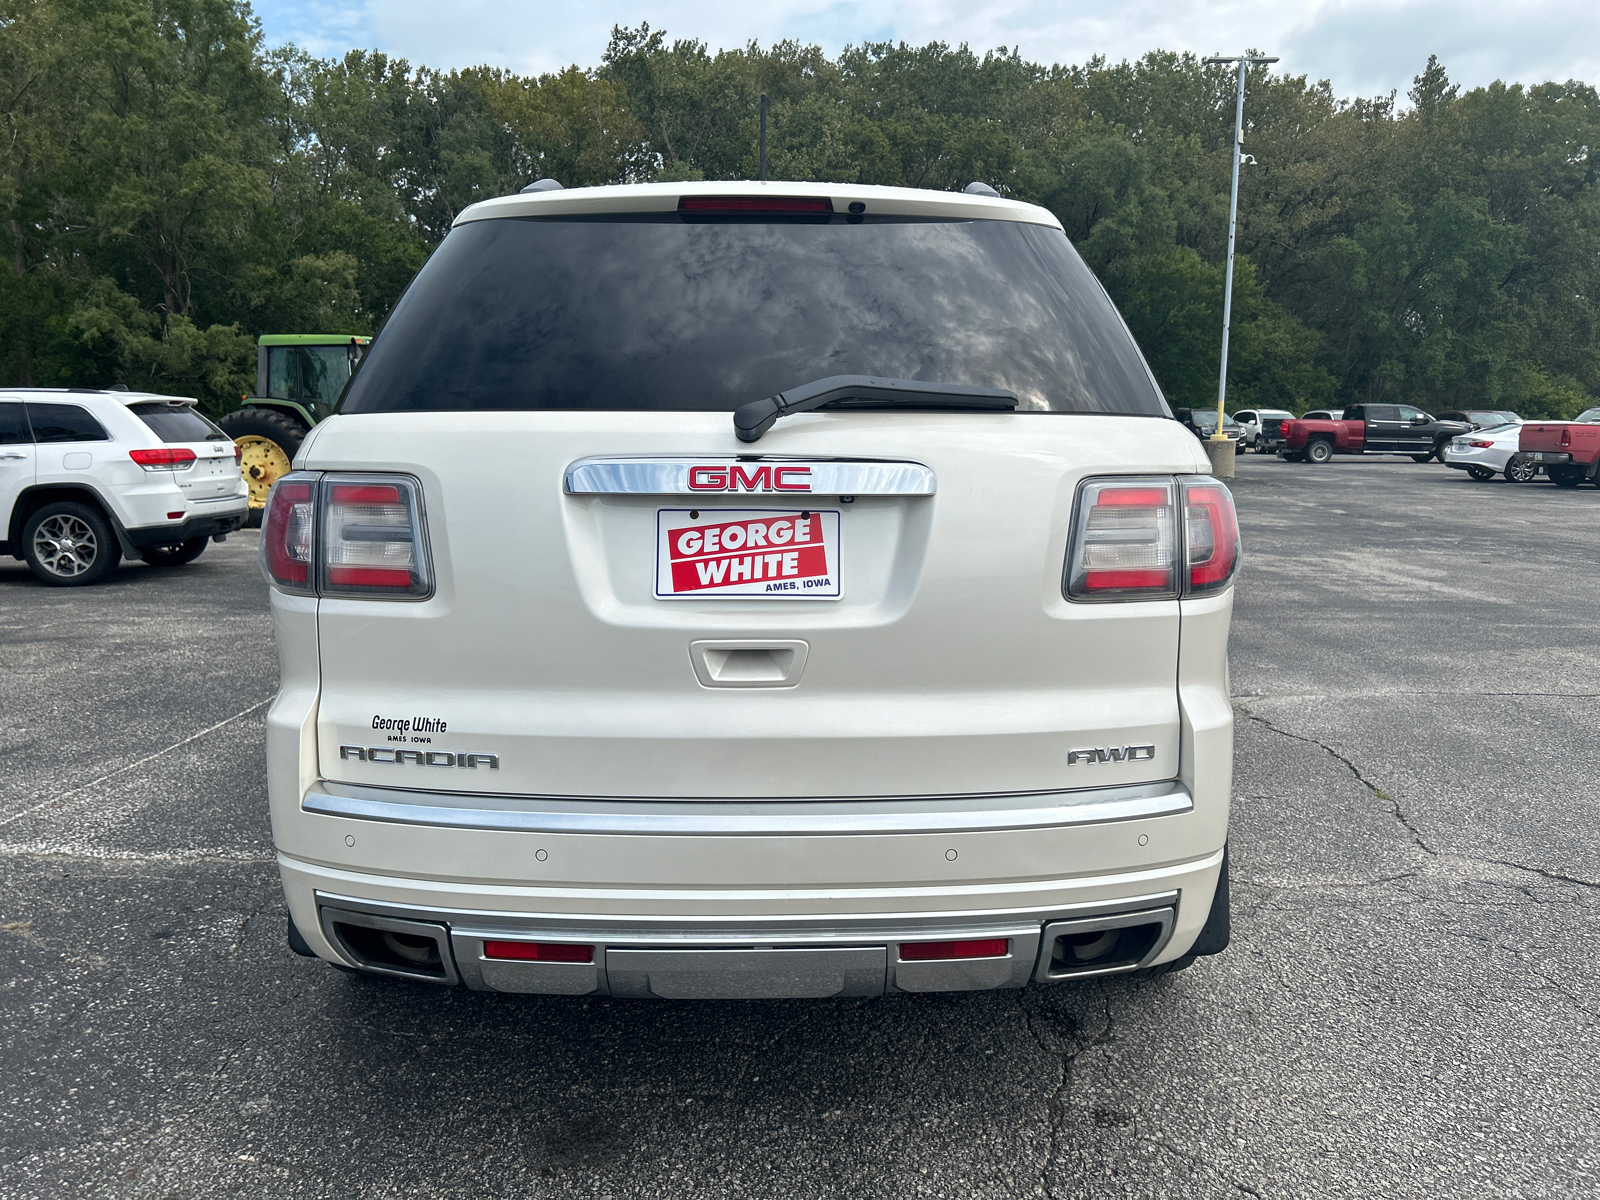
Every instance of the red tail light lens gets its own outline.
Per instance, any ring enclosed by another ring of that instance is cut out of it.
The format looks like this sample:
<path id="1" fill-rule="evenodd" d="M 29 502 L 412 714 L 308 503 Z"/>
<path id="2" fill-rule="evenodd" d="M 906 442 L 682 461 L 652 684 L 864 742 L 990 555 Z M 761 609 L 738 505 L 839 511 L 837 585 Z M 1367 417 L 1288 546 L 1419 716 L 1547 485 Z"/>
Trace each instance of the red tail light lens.
<path id="1" fill-rule="evenodd" d="M 329 476 L 296 471 L 279 479 L 270 493 L 262 527 L 261 566 L 269 582 L 285 592 L 332 596 L 424 600 L 433 593 L 419 483 L 406 475 Z"/>
<path id="2" fill-rule="evenodd" d="M 1478 440 L 1473 440 L 1468 443 L 1471 447 L 1478 448 L 1492 448 L 1494 444 L 1492 441 Z"/>
<path id="3" fill-rule="evenodd" d="M 1563 448 L 1571 447 L 1571 433 L 1569 429 L 1563 429 L 1560 436 L 1559 442 L 1559 446 Z"/>
<path id="4" fill-rule="evenodd" d="M 937 942 L 905 943 L 899 946 L 899 957 L 901 961 L 948 960 L 1003 957 L 1008 953 L 1009 940 L 1004 938 Z"/>
<path id="5" fill-rule="evenodd" d="M 236 442 L 233 448 L 233 452 L 236 463 L 242 460 L 242 446 Z"/>
<path id="6" fill-rule="evenodd" d="M 486 959 L 501 960 L 577 963 L 591 963 L 594 959 L 594 949 L 593 945 L 500 940 L 484 940 L 483 953 Z"/>
<path id="7" fill-rule="evenodd" d="M 809 216 L 830 215 L 833 211 L 831 200 L 825 197 L 682 197 L 677 210 L 683 213 L 707 215 L 776 215 Z"/>
<path id="8" fill-rule="evenodd" d="M 175 471 L 189 468 L 196 462 L 197 458 L 195 451 L 182 447 L 169 447 L 129 451 L 129 457 L 147 471 Z"/>
<path id="9" fill-rule="evenodd" d="M 322 594 L 378 594 L 418 597 L 431 592 L 423 543 L 416 482 L 405 477 L 328 477 L 323 482 L 323 516 L 321 530 Z"/>
<path id="10" fill-rule="evenodd" d="M 314 594 L 312 573 L 314 544 L 314 493 L 317 477 L 292 473 L 279 479 L 272 488 L 263 517 L 260 550 L 262 568 L 270 583 L 287 593 Z"/>
<path id="11" fill-rule="evenodd" d="M 1230 583 L 1239 563 L 1239 532 L 1232 497 L 1225 486 L 1213 479 L 1203 477 L 1182 482 L 1186 517 L 1185 539 L 1187 575 L 1184 590 L 1187 595 L 1203 594 L 1223 589 Z"/>
<path id="12" fill-rule="evenodd" d="M 1067 595 L 1075 599 L 1156 599 L 1178 595 L 1175 484 L 1171 478 L 1086 480 L 1079 494 L 1072 544 L 1068 562 Z"/>

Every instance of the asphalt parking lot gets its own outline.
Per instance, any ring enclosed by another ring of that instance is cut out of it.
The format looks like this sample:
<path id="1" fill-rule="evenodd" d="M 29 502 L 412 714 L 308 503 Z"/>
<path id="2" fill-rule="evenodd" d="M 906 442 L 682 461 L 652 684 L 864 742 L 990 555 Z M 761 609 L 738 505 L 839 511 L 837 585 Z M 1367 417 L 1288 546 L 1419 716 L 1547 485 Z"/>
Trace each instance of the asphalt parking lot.
<path id="1" fill-rule="evenodd" d="M 7 558 L 0 579 L 0 1197 L 529 1196 L 1588 1196 L 1600 1191 L 1600 830 L 1600 490 L 1470 482 L 1463 473 L 1397 459 L 1298 465 L 1250 456 L 1235 481 L 1246 548 L 1231 649 L 1239 731 L 1233 832 L 1234 948 L 1154 983 L 1123 979 L 1013 992 L 821 1002 L 678 1003 L 497 996 L 356 978 L 290 955 L 271 851 L 262 770 L 264 710 L 276 687 L 276 660 L 253 534 L 237 535 L 177 572 L 131 566 L 92 590 L 47 590 Z"/>

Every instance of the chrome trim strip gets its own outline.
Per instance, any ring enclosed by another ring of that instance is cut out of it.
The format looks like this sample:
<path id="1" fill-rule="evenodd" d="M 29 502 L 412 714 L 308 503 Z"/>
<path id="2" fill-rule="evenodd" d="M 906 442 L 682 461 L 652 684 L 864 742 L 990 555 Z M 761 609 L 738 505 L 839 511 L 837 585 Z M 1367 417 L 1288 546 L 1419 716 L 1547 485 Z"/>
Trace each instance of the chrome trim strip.
<path id="1" fill-rule="evenodd" d="M 446 923 L 453 934 L 485 939 L 504 935 L 550 941 L 583 941 L 601 946 L 710 947 L 758 943 L 807 945 L 992 936 L 1016 936 L 1023 926 L 1177 906 L 1180 896 L 1173 890 L 1078 904 L 999 909 L 850 914 L 798 917 L 790 915 L 716 916 L 690 913 L 610 915 L 485 911 L 425 906 L 363 898 L 315 889 L 317 904 L 395 918 Z"/>
<path id="2" fill-rule="evenodd" d="M 574 461 L 565 471 L 565 492 L 575 495 L 633 494 L 640 495 L 680 495 L 710 498 L 737 496 L 790 497 L 797 499 L 820 496 L 934 496 L 935 476 L 928 466 L 909 461 L 824 459 L 777 456 L 706 455 L 693 457 L 593 457 Z M 724 474 L 737 466 L 741 471 L 740 490 L 729 490 Z M 696 475 L 702 486 L 690 487 L 692 468 L 711 468 Z M 780 481 L 775 469 L 785 468 Z"/>
<path id="3" fill-rule="evenodd" d="M 863 800 L 742 801 L 596 800 L 419 792 L 321 781 L 310 789 L 301 803 L 306 813 L 400 824 L 506 832 L 632 835 L 807 836 L 980 832 L 1073 826 L 1177 815 L 1194 809 L 1191 795 L 1177 781 L 1039 794 Z"/>

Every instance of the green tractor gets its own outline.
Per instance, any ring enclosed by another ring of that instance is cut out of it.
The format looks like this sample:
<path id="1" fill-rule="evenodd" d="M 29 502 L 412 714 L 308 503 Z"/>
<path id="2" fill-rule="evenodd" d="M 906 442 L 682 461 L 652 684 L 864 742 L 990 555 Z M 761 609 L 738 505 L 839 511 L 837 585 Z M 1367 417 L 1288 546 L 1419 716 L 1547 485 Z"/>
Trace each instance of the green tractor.
<path id="1" fill-rule="evenodd" d="M 218 424 L 239 446 L 241 471 L 249 488 L 249 525 L 258 527 L 272 482 L 290 471 L 292 461 L 310 428 L 330 414 L 371 339 L 363 335 L 265 335 L 258 338 L 257 395 L 241 397 L 245 406 L 222 417 Z"/>

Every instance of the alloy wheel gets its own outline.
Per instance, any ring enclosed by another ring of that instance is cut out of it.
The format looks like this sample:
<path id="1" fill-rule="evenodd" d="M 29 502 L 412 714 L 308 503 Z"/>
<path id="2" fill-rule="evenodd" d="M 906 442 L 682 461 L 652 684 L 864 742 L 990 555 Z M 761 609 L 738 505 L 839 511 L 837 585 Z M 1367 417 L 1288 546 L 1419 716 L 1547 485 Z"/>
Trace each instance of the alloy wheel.
<path id="1" fill-rule="evenodd" d="M 93 567 L 99 555 L 99 543 L 94 530 L 80 518 L 67 514 L 57 514 L 41 522 L 34 533 L 33 548 L 38 561 L 49 572 L 63 578 L 72 578 L 82 575 Z"/>

